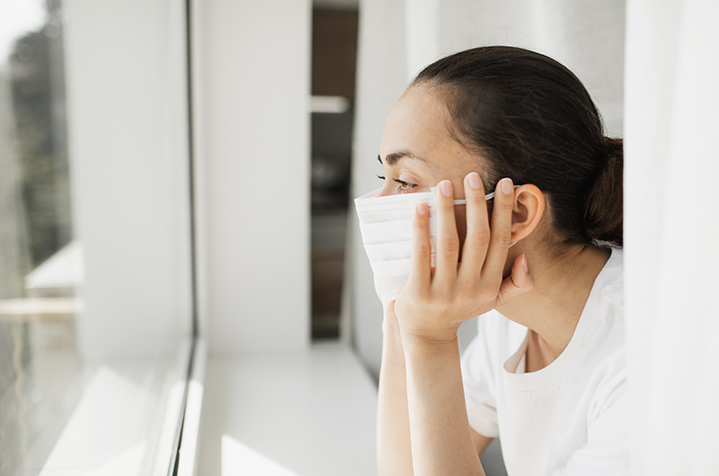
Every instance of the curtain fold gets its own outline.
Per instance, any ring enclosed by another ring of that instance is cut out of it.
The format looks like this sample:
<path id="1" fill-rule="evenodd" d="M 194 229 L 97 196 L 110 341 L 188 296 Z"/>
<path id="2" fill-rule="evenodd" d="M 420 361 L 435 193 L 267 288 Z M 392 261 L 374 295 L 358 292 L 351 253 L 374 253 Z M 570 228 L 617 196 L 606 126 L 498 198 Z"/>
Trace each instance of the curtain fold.
<path id="1" fill-rule="evenodd" d="M 633 475 L 719 475 L 719 407 L 716 402 L 719 395 L 719 347 L 719 251 L 717 247 L 719 209 L 714 190 L 719 168 L 719 144 L 715 138 L 719 130 L 719 40 L 716 33 L 719 11 L 719 2 L 696 0 L 674 1 L 630 0 L 627 7 L 625 185 L 626 304 L 631 398 L 633 407 Z"/>

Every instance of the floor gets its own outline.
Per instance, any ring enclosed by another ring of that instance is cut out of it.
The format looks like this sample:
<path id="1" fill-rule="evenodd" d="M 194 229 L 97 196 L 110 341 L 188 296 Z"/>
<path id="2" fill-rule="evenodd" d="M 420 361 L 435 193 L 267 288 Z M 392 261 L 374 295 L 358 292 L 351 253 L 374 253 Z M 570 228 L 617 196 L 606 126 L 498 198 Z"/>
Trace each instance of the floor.
<path id="1" fill-rule="evenodd" d="M 225 476 L 237 474 L 284 476 L 363 476 L 375 474 L 375 435 L 376 389 L 374 384 L 351 350 L 339 343 L 314 344 L 309 351 L 280 354 L 253 355 L 228 359 L 209 359 L 206 368 L 199 455 L 199 474 L 206 476 Z"/>

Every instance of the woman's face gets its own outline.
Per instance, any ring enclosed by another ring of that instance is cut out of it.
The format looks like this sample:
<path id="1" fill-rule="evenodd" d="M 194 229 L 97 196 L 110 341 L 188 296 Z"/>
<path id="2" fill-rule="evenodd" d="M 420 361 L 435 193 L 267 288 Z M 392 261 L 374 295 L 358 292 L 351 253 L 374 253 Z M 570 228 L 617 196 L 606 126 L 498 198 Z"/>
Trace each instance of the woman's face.
<path id="1" fill-rule="evenodd" d="M 484 176 L 477 156 L 468 151 L 450 135 L 451 117 L 444 103 L 432 89 L 422 86 L 415 86 L 408 89 L 392 108 L 387 117 L 380 146 L 380 160 L 384 169 L 384 182 L 381 192 L 382 196 L 387 195 L 428 191 L 440 181 L 446 179 L 453 183 L 455 199 L 464 199 L 463 178 L 473 170 Z"/>

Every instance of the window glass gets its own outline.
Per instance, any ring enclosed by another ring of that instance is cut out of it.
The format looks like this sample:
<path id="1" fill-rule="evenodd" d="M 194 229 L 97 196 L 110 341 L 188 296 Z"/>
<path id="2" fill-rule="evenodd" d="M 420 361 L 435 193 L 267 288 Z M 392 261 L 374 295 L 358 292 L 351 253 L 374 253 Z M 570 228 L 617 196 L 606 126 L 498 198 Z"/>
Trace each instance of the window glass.
<path id="1" fill-rule="evenodd" d="M 192 317 L 189 210 L 184 2 L 164 0 L 115 2 L 79 2 L 71 0 L 1 1 L 0 31 L 0 475 L 22 475 L 81 468 L 123 468 L 123 474 L 165 474 L 178 428 L 187 370 Z"/>

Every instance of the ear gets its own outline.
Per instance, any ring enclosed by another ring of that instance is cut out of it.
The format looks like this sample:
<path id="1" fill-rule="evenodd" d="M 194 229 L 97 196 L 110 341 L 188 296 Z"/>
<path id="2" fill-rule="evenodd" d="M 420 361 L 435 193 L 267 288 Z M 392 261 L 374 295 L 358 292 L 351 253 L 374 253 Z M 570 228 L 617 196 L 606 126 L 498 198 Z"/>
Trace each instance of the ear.
<path id="1" fill-rule="evenodd" d="M 539 224 L 545 210 L 545 199 L 544 195 L 539 188 L 531 184 L 516 187 L 514 194 L 514 205 L 512 217 L 511 236 L 511 242 L 513 243 L 523 239 L 533 232 Z"/>

